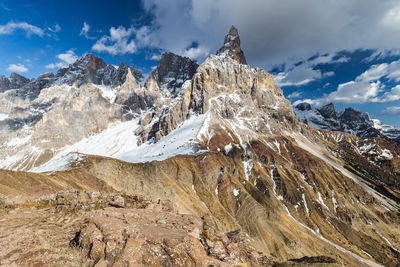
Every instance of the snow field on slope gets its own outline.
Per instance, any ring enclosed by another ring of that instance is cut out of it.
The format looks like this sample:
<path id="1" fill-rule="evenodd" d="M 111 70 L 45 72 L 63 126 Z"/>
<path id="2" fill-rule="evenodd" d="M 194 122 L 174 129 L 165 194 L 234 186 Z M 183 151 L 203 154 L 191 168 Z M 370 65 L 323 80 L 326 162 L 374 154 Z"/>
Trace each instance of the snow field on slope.
<path id="1" fill-rule="evenodd" d="M 204 121 L 205 115 L 192 116 L 168 135 L 164 137 L 156 143 L 150 141 L 138 146 L 137 143 L 139 136 L 135 135 L 135 131 L 139 128 L 139 119 L 114 124 L 99 134 L 91 136 L 63 149 L 49 161 L 42 165 L 31 170 L 34 172 L 42 172 L 62 170 L 66 169 L 69 163 L 70 153 L 78 153 L 105 156 L 114 158 L 132 163 L 147 162 L 156 160 L 160 161 L 178 155 L 186 155 L 196 153 L 194 146 L 197 135 Z"/>

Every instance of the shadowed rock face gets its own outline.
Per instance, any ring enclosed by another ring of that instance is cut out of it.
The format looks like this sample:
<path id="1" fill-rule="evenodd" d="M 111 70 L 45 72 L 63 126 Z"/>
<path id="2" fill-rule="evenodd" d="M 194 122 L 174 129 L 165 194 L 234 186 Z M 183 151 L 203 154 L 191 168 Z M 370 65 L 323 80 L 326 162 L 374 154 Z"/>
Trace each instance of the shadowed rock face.
<path id="1" fill-rule="evenodd" d="M 149 80 L 155 81 L 161 90 L 167 90 L 175 96 L 179 93 L 182 86 L 185 81 L 191 80 L 199 65 L 197 64 L 187 57 L 183 57 L 172 53 L 163 53 L 161 57 L 155 70 L 152 71 L 149 78 L 148 85 L 152 82 Z"/>
<path id="2" fill-rule="evenodd" d="M 243 51 L 241 50 L 240 43 L 240 38 L 238 32 L 238 30 L 233 26 L 231 26 L 229 33 L 225 37 L 224 41 L 224 45 L 217 51 L 217 55 L 224 55 L 228 56 L 237 61 L 241 64 L 247 64 Z"/>
<path id="3" fill-rule="evenodd" d="M 16 73 L 12 72 L 9 78 L 5 77 L 4 75 L 0 75 L 0 93 L 10 89 L 15 89 L 20 88 L 29 83 L 30 81 L 30 79 L 24 77 Z"/>
<path id="4" fill-rule="evenodd" d="M 296 104 L 296 109 L 300 110 L 301 111 L 307 111 L 312 109 L 310 104 L 308 103 L 301 103 L 297 105 Z"/>

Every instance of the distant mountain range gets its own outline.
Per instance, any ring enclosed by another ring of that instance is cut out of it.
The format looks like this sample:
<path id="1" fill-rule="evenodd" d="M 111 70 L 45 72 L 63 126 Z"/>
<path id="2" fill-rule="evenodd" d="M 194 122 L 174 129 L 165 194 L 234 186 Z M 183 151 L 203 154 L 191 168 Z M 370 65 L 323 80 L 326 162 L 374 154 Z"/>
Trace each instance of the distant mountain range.
<path id="1" fill-rule="evenodd" d="M 321 129 L 329 131 L 343 131 L 362 137 L 379 137 L 392 139 L 400 143 L 400 129 L 393 126 L 383 124 L 382 122 L 376 119 L 371 119 L 368 113 L 363 113 L 352 108 L 347 108 L 341 112 L 337 111 L 332 103 L 326 105 L 319 108 L 313 109 L 309 103 L 301 103 L 295 106 L 294 111 L 299 120 L 318 129 Z"/>

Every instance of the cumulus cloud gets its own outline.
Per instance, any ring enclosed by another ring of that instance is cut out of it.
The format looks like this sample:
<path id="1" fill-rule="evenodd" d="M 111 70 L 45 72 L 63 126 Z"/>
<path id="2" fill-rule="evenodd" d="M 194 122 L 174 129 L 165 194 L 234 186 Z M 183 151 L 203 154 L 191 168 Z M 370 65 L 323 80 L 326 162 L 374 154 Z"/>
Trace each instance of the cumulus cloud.
<path id="1" fill-rule="evenodd" d="M 28 72 L 28 68 L 27 68 L 22 64 L 10 64 L 8 68 L 6 69 L 12 72 L 16 72 L 23 73 Z"/>
<path id="2" fill-rule="evenodd" d="M 21 30 L 25 31 L 27 36 L 29 37 L 32 35 L 37 35 L 41 37 L 44 35 L 44 30 L 36 26 L 29 24 L 25 22 L 13 22 L 11 21 L 4 25 L 0 25 L 0 35 L 11 34 L 16 30 Z"/>
<path id="3" fill-rule="evenodd" d="M 198 47 L 194 47 L 188 48 L 184 50 L 179 53 L 180 54 L 183 56 L 190 57 L 188 58 L 194 59 L 203 58 L 209 55 L 208 49 L 204 48 L 206 47 L 199 46 Z"/>
<path id="4" fill-rule="evenodd" d="M 303 93 L 299 91 L 294 91 L 296 92 L 292 92 L 292 93 L 288 95 L 288 98 L 299 98 L 301 97 Z"/>
<path id="5" fill-rule="evenodd" d="M 386 88 L 386 85 L 381 81 L 384 79 L 391 81 L 400 82 L 400 60 L 387 63 L 373 65 L 363 73 L 357 76 L 355 80 L 344 83 L 338 85 L 337 90 L 321 98 L 315 99 L 313 100 L 307 99 L 307 101 L 314 101 L 314 103 L 340 102 L 345 103 L 355 103 L 378 102 L 388 102 L 395 101 L 400 99 L 400 85 L 397 85 L 392 88 Z"/>
<path id="6" fill-rule="evenodd" d="M 82 28 L 80 32 L 80 35 L 85 37 L 87 39 L 96 39 L 93 37 L 89 36 L 89 32 L 91 27 L 90 26 L 88 23 L 84 22 Z"/>
<path id="7" fill-rule="evenodd" d="M 396 115 L 400 115 L 400 106 L 390 106 L 392 107 L 388 107 L 379 113 L 381 115 L 388 115 L 392 116 Z"/>
<path id="8" fill-rule="evenodd" d="M 71 64 L 75 62 L 78 58 L 78 57 L 73 50 L 69 50 L 65 53 L 64 53 L 57 55 L 58 58 L 68 64 Z"/>
<path id="9" fill-rule="evenodd" d="M 64 68 L 73 63 L 78 59 L 78 57 L 72 49 L 71 49 L 64 53 L 62 53 L 57 55 L 57 58 L 62 61 L 61 62 L 53 63 L 51 63 L 45 66 L 45 67 L 49 69 L 60 68 Z"/>
<path id="10" fill-rule="evenodd" d="M 133 53 L 136 51 L 137 47 L 135 42 L 132 38 L 133 34 L 137 31 L 132 25 L 129 29 L 122 26 L 120 26 L 117 28 L 111 27 L 109 34 L 102 37 L 92 46 L 92 50 L 100 52 L 106 52 L 115 55 L 119 54 L 121 55 L 129 53 Z"/>
<path id="11" fill-rule="evenodd" d="M 190 1 L 178 0 L 143 0 L 143 7 L 153 16 L 150 38 L 152 42 L 162 49 L 178 53 L 182 51 L 201 36 L 199 45 L 207 49 L 209 53 L 216 51 L 222 45 L 222 38 L 232 24 L 238 28 L 242 41 L 242 47 L 249 63 L 255 66 L 266 67 L 284 62 L 308 58 L 317 52 L 324 53 L 330 53 L 342 50 L 354 50 L 359 48 L 380 50 L 397 48 L 400 40 L 400 3 L 395 0 L 389 0 L 382 4 L 377 4 L 375 0 L 355 0 L 317 1 L 313 0 L 291 1 L 289 8 L 287 1 L 277 0 L 250 0 L 246 1 L 238 0 L 194 0 Z"/>

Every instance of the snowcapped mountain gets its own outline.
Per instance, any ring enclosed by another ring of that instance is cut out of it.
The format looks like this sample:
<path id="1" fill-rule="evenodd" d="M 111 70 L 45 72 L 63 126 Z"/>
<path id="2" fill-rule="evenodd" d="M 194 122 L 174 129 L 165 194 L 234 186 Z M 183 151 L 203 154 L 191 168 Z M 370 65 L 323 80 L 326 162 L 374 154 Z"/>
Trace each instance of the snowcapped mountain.
<path id="1" fill-rule="evenodd" d="M 331 103 L 316 109 L 312 109 L 311 105 L 307 103 L 301 103 L 295 106 L 294 111 L 299 120 L 318 129 L 321 129 L 329 131 L 343 131 L 362 137 L 379 137 L 393 139 L 400 143 L 400 129 L 392 126 L 386 125 L 376 119 L 371 119 L 368 113 L 363 113 L 352 108 L 347 108 L 341 112 L 335 110 L 334 105 Z"/>
<path id="2" fill-rule="evenodd" d="M 400 205 L 400 146 L 396 142 L 373 135 L 373 131 L 395 134 L 393 130 L 352 109 L 338 113 L 331 104 L 314 111 L 308 104 L 300 104 L 294 110 L 280 88 L 276 87 L 272 76 L 263 69 L 249 66 L 240 47 L 240 40 L 237 29 L 232 27 L 216 55 L 211 55 L 199 65 L 184 57 L 168 53 L 162 56 L 157 67 L 146 81 L 134 67 L 121 64 L 117 69 L 93 55 L 87 55 L 56 74 L 44 74 L 16 88 L 7 87 L 0 95 L 0 168 L 30 172 L 6 172 L 11 182 L 16 176 L 64 181 L 70 177 L 75 181 L 92 181 L 93 187 L 103 184 L 115 190 L 174 202 L 179 212 L 202 216 L 204 220 L 200 230 L 191 233 L 202 253 L 214 258 L 195 261 L 194 265 L 216 262 L 222 266 L 237 265 L 240 261 L 255 266 L 290 264 L 292 259 L 305 263 L 369 266 L 389 265 L 400 262 L 400 242 L 396 237 L 400 235 L 398 212 Z M 251 244 L 258 252 L 252 252 L 251 257 L 242 257 L 237 244 L 207 226 L 207 221 L 212 222 L 230 237 L 238 229 L 246 234 L 245 243 Z M 114 250 L 100 241 L 101 260 L 112 263 L 125 258 L 124 246 Z M 14 184 L 0 180 L 9 191 L 18 191 Z M 358 137 L 344 132 L 321 131 L 317 129 L 350 131 L 364 137 Z M 164 256 L 176 265 L 185 265 L 179 259 L 173 262 L 169 253 Z M 94 263 L 99 260 L 96 255 L 86 253 Z M 162 247 L 167 251 L 174 245 L 163 243 Z M 152 255 L 161 263 L 165 258 Z M 104 225 L 114 225 L 110 222 L 105 218 Z M 126 233 L 121 228 L 112 232 Z M 118 242 L 113 243 L 117 247 L 124 242 Z M 122 234 L 120 240 L 129 238 Z M 34 190 L 27 188 L 27 195 Z"/>

